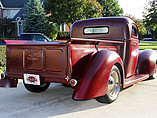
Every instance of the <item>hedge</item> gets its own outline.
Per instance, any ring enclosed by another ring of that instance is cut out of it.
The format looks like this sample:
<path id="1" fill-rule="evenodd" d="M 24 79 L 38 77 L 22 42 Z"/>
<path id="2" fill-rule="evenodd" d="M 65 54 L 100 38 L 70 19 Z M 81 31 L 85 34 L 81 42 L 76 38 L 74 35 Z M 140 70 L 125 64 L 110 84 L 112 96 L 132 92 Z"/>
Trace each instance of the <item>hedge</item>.
<path id="1" fill-rule="evenodd" d="M 19 37 L 3 37 L 5 38 L 0 37 L 0 39 L 13 40 L 19 40 Z"/>
<path id="2" fill-rule="evenodd" d="M 0 46 L 0 72 L 5 70 L 6 68 L 6 46 Z"/>
<path id="3" fill-rule="evenodd" d="M 58 32 L 57 40 L 58 39 L 69 39 L 70 37 L 70 32 Z"/>

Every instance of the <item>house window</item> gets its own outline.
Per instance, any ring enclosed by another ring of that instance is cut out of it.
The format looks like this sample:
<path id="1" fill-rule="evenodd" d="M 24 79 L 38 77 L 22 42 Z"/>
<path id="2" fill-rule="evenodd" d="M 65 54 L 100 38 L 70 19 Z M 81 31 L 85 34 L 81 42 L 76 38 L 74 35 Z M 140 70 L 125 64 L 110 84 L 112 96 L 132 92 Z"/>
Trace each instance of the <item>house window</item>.
<path id="1" fill-rule="evenodd" d="M 10 10 L 7 10 L 7 17 L 10 18 Z"/>

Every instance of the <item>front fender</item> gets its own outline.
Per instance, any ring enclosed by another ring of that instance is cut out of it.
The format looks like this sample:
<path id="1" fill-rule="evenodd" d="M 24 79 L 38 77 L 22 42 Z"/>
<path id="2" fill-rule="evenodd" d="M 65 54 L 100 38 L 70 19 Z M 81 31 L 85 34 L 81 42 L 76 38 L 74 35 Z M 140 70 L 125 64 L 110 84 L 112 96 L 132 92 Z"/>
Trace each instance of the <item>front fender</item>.
<path id="1" fill-rule="evenodd" d="M 118 63 L 123 67 L 122 61 L 120 57 L 116 52 L 105 49 L 98 52 L 92 57 L 91 58 L 89 65 L 87 67 L 80 78 L 79 79 L 78 84 L 75 88 L 73 94 L 73 99 L 79 100 L 88 99 L 89 99 L 105 95 L 107 91 L 109 75 L 113 65 L 117 63 Z"/>
<path id="2" fill-rule="evenodd" d="M 138 67 L 138 73 L 141 74 L 149 74 L 149 76 L 152 76 L 154 74 L 155 64 L 156 66 L 156 61 L 157 57 L 155 56 L 157 56 L 156 51 L 149 49 L 147 49 L 139 52 Z"/>

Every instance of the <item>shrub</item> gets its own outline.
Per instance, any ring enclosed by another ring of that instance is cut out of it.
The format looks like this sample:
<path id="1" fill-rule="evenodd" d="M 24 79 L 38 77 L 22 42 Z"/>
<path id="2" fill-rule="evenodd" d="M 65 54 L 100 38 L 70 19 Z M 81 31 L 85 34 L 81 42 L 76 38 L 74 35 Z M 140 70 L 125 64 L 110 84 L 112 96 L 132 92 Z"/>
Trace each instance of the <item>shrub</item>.
<path id="1" fill-rule="evenodd" d="M 47 29 L 45 34 L 51 39 L 54 40 L 56 39 L 59 31 L 58 30 L 55 25 L 51 24 L 53 23 L 48 23 L 47 25 Z"/>
<path id="2" fill-rule="evenodd" d="M 6 38 L 2 38 L 0 39 L 12 40 L 19 40 L 19 37 L 4 37 Z"/>
<path id="3" fill-rule="evenodd" d="M 0 46 L 0 70 L 3 70 L 4 71 L 6 67 L 6 46 Z"/>
<path id="4" fill-rule="evenodd" d="M 57 40 L 58 39 L 69 39 L 70 37 L 70 32 L 58 32 Z"/>

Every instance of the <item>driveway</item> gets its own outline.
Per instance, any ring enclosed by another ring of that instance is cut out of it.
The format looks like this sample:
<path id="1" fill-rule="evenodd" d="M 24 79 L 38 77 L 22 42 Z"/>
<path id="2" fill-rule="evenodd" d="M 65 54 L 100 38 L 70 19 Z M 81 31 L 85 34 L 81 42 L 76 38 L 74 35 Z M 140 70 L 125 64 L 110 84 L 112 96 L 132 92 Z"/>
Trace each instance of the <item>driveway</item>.
<path id="1" fill-rule="evenodd" d="M 18 88 L 8 89 L 10 88 L 0 88 L 0 118 L 157 118 L 157 79 L 153 79 L 155 80 L 149 80 L 143 81 L 139 83 L 129 87 L 121 91 L 119 96 L 117 100 L 111 104 L 105 104 L 99 103 L 94 99 L 82 101 L 76 101 L 71 98 L 73 91 L 73 89 L 64 87 L 60 84 L 51 84 L 51 85 L 48 90 L 42 93 L 32 93 L 27 91 L 24 87 L 22 83 L 23 82 L 19 82 Z"/>

